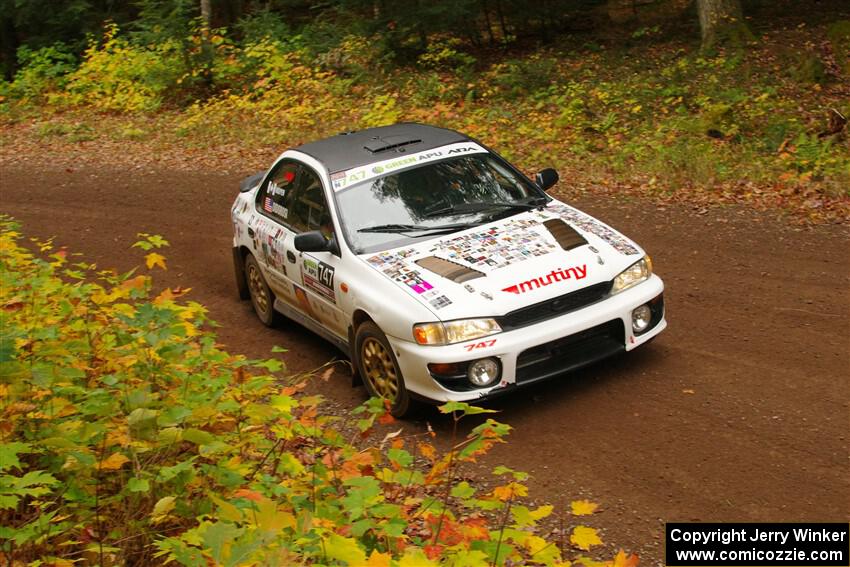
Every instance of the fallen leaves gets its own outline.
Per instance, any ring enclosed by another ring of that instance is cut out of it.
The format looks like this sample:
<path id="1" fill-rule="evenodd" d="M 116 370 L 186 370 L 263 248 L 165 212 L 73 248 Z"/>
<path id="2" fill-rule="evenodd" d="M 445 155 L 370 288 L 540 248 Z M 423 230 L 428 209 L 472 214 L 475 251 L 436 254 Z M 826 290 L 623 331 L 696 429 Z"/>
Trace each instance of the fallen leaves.
<path id="1" fill-rule="evenodd" d="M 165 257 L 155 252 L 153 252 L 146 255 L 145 258 L 146 265 L 148 269 L 152 269 L 153 267 L 157 266 L 166 271 L 166 266 Z"/>
<path id="2" fill-rule="evenodd" d="M 602 541 L 599 537 L 596 529 L 580 525 L 574 528 L 572 533 L 570 536 L 570 543 L 575 546 L 585 551 L 589 551 L 592 546 L 598 545 L 602 545 Z"/>
<path id="3" fill-rule="evenodd" d="M 598 508 L 598 504 L 591 502 L 587 500 L 579 500 L 571 502 L 571 510 L 572 514 L 577 516 L 593 514 Z"/>

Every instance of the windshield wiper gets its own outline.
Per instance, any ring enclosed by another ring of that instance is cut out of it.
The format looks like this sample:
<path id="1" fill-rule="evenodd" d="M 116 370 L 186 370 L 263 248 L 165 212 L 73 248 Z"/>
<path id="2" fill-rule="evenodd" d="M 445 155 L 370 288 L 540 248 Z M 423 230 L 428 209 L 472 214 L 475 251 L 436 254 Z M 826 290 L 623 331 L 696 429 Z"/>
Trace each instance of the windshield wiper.
<path id="1" fill-rule="evenodd" d="M 435 231 L 439 232 L 448 231 L 455 231 L 479 225 L 481 223 L 454 223 L 450 224 L 432 226 L 405 224 L 389 224 L 377 225 L 358 229 L 357 232 L 374 233 L 393 233 L 416 232 L 430 232 Z"/>
<path id="2" fill-rule="evenodd" d="M 543 197 L 536 197 L 528 201 L 504 202 L 499 201 L 489 202 L 468 202 L 451 205 L 425 213 L 426 217 L 442 216 L 448 214 L 472 213 L 485 211 L 494 208 L 531 210 L 543 205 L 548 201 Z"/>

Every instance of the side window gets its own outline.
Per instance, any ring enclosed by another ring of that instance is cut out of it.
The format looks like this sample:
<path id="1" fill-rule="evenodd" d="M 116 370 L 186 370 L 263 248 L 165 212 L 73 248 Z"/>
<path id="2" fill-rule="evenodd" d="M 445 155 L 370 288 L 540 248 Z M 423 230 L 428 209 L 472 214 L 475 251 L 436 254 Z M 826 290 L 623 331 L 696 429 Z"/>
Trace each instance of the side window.
<path id="1" fill-rule="evenodd" d="M 303 232 L 317 230 L 321 231 L 329 239 L 333 234 L 332 222 L 320 180 L 312 171 L 304 168 L 291 202 L 290 223 L 297 232 Z"/>
<path id="2" fill-rule="evenodd" d="M 333 234 L 332 222 L 320 179 L 312 170 L 298 163 L 285 161 L 281 163 L 273 173 L 267 185 L 258 194 L 257 208 L 297 233 L 319 230 L 329 239 Z"/>
<path id="3" fill-rule="evenodd" d="M 289 207 L 296 184 L 299 170 L 303 169 L 299 165 L 293 162 L 281 162 L 273 173 L 267 184 L 258 193 L 256 206 L 260 210 L 284 225 L 290 224 L 290 214 Z"/>

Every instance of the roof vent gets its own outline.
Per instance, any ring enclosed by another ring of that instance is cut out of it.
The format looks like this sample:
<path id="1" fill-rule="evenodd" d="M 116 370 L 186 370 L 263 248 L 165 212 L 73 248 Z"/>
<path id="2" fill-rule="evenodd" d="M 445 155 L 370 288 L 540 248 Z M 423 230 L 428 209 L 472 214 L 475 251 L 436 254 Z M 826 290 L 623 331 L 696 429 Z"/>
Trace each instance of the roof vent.
<path id="1" fill-rule="evenodd" d="M 374 154 L 402 148 L 406 146 L 421 143 L 422 139 L 415 139 L 402 136 L 389 136 L 382 138 L 378 138 L 365 145 L 364 144 L 364 149 Z"/>

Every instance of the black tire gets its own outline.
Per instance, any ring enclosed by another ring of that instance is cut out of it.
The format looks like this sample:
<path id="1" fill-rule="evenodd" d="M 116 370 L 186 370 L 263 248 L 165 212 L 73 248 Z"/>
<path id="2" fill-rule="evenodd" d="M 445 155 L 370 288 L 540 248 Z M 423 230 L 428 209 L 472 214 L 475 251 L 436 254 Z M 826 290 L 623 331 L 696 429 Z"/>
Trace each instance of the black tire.
<path id="1" fill-rule="evenodd" d="M 385 335 L 376 324 L 370 321 L 366 321 L 357 328 L 355 339 L 355 348 L 357 367 L 364 384 L 370 396 L 386 399 L 390 401 L 390 414 L 397 418 L 409 417 L 418 407 L 405 388 L 404 380 L 391 347 Z"/>
<path id="2" fill-rule="evenodd" d="M 263 324 L 270 327 L 273 326 L 276 320 L 276 314 L 273 306 L 275 297 L 265 280 L 261 270 L 254 256 L 249 253 L 245 259 L 245 275 L 252 305 L 257 316 Z"/>

